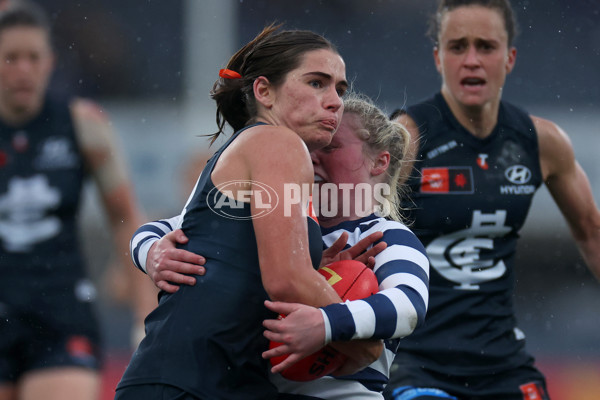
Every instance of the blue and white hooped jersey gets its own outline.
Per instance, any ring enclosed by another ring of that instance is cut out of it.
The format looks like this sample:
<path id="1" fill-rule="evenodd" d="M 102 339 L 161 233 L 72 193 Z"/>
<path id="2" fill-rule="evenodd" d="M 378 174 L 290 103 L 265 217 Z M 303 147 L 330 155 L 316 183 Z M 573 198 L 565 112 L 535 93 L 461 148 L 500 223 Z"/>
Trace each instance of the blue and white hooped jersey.
<path id="1" fill-rule="evenodd" d="M 424 322 L 429 296 L 429 262 L 422 244 L 413 232 L 402 223 L 372 215 L 358 220 L 344 222 L 332 228 L 321 228 L 324 244 L 328 248 L 345 231 L 349 236 L 346 247 L 350 247 L 374 232 L 381 231 L 385 234 L 381 240 L 387 243 L 387 248 L 375 257 L 376 263 L 374 269 L 379 285 L 379 292 L 365 299 L 330 305 L 323 308 L 328 317 L 331 327 L 333 340 L 366 339 L 385 339 L 385 348 L 380 358 L 368 367 L 356 374 L 339 378 L 328 376 L 309 382 L 295 382 L 287 380 L 278 375 L 272 375 L 271 379 L 282 393 L 298 394 L 318 399 L 383 399 L 381 392 L 389 380 L 390 368 L 395 356 L 399 340 L 408 335 Z"/>

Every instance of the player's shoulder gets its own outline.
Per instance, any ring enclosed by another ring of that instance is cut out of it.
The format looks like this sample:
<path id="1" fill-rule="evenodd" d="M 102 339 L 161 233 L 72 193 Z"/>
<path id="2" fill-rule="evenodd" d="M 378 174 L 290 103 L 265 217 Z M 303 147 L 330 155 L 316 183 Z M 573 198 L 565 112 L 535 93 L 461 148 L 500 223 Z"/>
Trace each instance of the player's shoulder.
<path id="1" fill-rule="evenodd" d="M 98 122 L 96 123 L 104 122 L 108 122 L 108 117 L 105 111 L 99 104 L 95 102 L 90 99 L 80 97 L 76 97 L 71 99 L 69 103 L 69 107 L 73 116 L 76 120 L 83 121 Z"/>
<path id="2" fill-rule="evenodd" d="M 532 120 L 538 135 L 538 139 L 540 143 L 540 146 L 549 147 L 547 146 L 553 147 L 557 146 L 559 147 L 566 146 L 570 147 L 572 146 L 569 138 L 565 131 L 554 122 L 548 119 L 540 117 L 534 115 L 530 115 L 531 120 Z"/>
<path id="3" fill-rule="evenodd" d="M 84 152 L 91 151 L 95 152 L 100 150 L 104 152 L 108 151 L 115 146 L 115 141 L 112 129 L 112 125 L 104 109 L 91 100 L 77 97 L 70 100 L 69 107 L 74 125 L 75 133 Z"/>
<path id="4" fill-rule="evenodd" d="M 405 224 L 399 221 L 379 217 L 372 220 L 368 223 L 368 229 L 361 229 L 361 233 L 360 238 L 365 237 L 374 232 L 379 231 L 383 233 L 382 241 L 386 242 L 388 246 L 401 245 L 411 247 L 425 254 L 425 250 L 423 245 L 414 232 Z"/>
<path id="5" fill-rule="evenodd" d="M 295 169 L 299 166 L 303 166 L 310 167 L 310 174 L 307 168 L 306 173 L 312 177 L 312 165 L 308 149 L 298 134 L 291 129 L 281 126 L 276 126 L 260 124 L 246 129 L 234 142 L 234 152 L 250 162 L 254 165 L 271 165 L 277 168 L 281 172 L 287 169 Z M 286 163 L 273 164 L 281 160 L 282 155 L 285 155 Z"/>
<path id="6" fill-rule="evenodd" d="M 539 134 L 544 135 L 555 135 L 560 134 L 561 130 L 558 125 L 554 122 L 548 119 L 534 115 L 529 115 L 534 124 Z"/>
<path id="7" fill-rule="evenodd" d="M 391 230 L 399 230 L 411 232 L 411 231 L 404 223 L 394 220 L 386 218 L 379 216 L 373 215 L 371 219 L 368 220 L 361 223 L 364 226 L 368 226 L 368 235 L 374 231 L 380 231 L 384 232 Z"/>
<path id="8" fill-rule="evenodd" d="M 290 146 L 295 147 L 302 148 L 306 147 L 298 134 L 289 128 L 282 126 L 277 126 L 265 124 L 257 124 L 246 129 L 240 137 L 241 138 L 248 142 L 253 143 L 257 146 L 269 145 L 263 150 L 267 151 L 278 148 L 285 148 Z"/>
<path id="9" fill-rule="evenodd" d="M 568 136 L 557 124 L 550 120 L 541 117 L 531 116 L 537 131 L 540 153 L 540 161 L 545 180 L 550 176 L 564 173 L 573 169 L 575 158 L 572 142 Z"/>

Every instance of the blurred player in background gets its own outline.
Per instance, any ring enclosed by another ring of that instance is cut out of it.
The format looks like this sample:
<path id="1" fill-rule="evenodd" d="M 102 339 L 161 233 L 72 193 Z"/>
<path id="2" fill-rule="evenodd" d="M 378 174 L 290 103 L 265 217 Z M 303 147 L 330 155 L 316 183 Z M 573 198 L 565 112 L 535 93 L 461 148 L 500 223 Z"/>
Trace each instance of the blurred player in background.
<path id="1" fill-rule="evenodd" d="M 120 278 L 127 281 L 138 324 L 156 303 L 155 289 L 129 273 L 128 241 L 131 234 L 140 223 L 140 216 L 125 166 L 106 115 L 96 104 L 84 99 L 56 99 L 46 93 L 54 65 L 50 25 L 43 11 L 33 3 L 21 1 L 3 6 L 0 16 L 0 399 L 97 399 L 99 391 L 102 346 L 94 306 L 96 288 L 86 276 L 86 267 L 80 246 L 77 217 L 84 183 L 88 176 L 93 177 L 108 217 L 119 261 L 125 266 Z"/>
<path id="2" fill-rule="evenodd" d="M 427 399 L 464 399 L 515 400 L 548 398 L 544 376 L 534 365 L 534 358 L 525 350 L 525 335 L 517 326 L 512 301 L 514 282 L 515 252 L 520 230 L 524 223 L 535 191 L 544 183 L 564 216 L 587 265 L 596 277 L 600 279 L 600 213 L 593 198 L 588 178 L 576 160 L 569 138 L 555 123 L 530 114 L 500 99 L 506 77 L 515 65 L 516 51 L 512 44 L 516 34 L 516 23 L 509 0 L 442 0 L 433 18 L 430 33 L 434 43 L 434 61 L 442 80 L 441 91 L 433 97 L 398 114 L 398 120 L 408 128 L 413 138 L 414 171 L 409 181 L 411 201 L 405 207 L 412 210 L 413 230 L 425 245 L 431 262 L 430 305 L 425 324 L 401 342 L 387 394 L 388 398 L 398 400 Z"/>

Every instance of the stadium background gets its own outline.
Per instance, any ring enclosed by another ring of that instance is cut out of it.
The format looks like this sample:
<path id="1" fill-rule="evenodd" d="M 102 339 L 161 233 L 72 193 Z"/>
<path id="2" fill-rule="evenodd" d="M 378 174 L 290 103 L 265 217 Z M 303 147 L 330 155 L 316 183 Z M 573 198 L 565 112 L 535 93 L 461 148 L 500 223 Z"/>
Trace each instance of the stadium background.
<path id="1" fill-rule="evenodd" d="M 70 0 L 38 0 L 53 18 L 59 60 L 52 91 L 93 97 L 109 111 L 135 180 L 135 189 L 149 219 L 178 214 L 190 188 L 190 177 L 198 174 L 198 161 L 211 151 L 202 135 L 214 132 L 214 105 L 207 95 L 218 73 L 236 49 L 259 31 L 264 24 L 277 19 L 289 28 L 311 29 L 323 34 L 337 45 L 347 64 L 347 74 L 356 89 L 369 95 L 388 111 L 413 103 L 438 90 L 440 82 L 432 60 L 430 42 L 425 36 L 427 18 L 434 8 L 434 0 L 298 0 L 294 1 L 272 0 L 92 0 L 77 2 Z M 528 346 L 549 378 L 550 393 L 555 400 L 600 399 L 600 286 L 586 269 L 558 211 L 544 187 L 537 195 L 520 244 L 515 302 L 520 325 L 528 337 Z M 600 198 L 600 0 L 513 0 L 521 30 L 516 42 L 518 51 L 516 67 L 504 88 L 504 98 L 527 108 L 532 113 L 552 119 L 570 134 L 578 160 L 590 177 L 596 199 Z M 109 244 L 95 192 L 88 189 L 82 219 L 92 274 L 103 289 L 99 312 L 102 317 L 107 346 L 104 398 L 112 398 L 112 389 L 130 355 L 128 331 L 132 318 L 127 308 L 110 297 L 101 273 L 112 259 L 98 242 Z"/>

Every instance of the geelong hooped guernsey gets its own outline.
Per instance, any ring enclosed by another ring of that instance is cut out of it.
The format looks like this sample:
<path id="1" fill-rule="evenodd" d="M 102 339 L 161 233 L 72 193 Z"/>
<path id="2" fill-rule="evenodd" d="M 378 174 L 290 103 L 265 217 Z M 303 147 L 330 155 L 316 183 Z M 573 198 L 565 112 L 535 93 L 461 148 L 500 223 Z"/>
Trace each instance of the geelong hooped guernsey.
<path id="1" fill-rule="evenodd" d="M 140 384 L 162 384 L 175 386 L 202 399 L 275 399 L 277 391 L 268 378 L 268 362 L 260 356 L 268 347 L 268 341 L 263 335 L 262 321 L 276 316 L 263 305 L 268 296 L 262 285 L 256 242 L 249 203 L 227 201 L 210 180 L 211 173 L 221 153 L 244 130 L 240 130 L 216 152 L 205 167 L 180 217 L 167 221 L 147 224 L 139 229 L 132 240 L 133 260 L 139 266 L 139 252 L 145 242 L 155 240 L 152 235 L 162 236 L 166 231 L 181 228 L 190 240 L 183 248 L 206 257 L 206 274 L 197 277 L 195 286 L 182 285 L 174 294 L 161 293 L 158 307 L 146 319 L 146 335 L 134 355 L 118 387 Z M 322 248 L 318 226 L 314 221 L 309 227 L 309 234 L 318 239 L 312 242 L 319 256 L 315 261 L 318 265 Z"/>
<path id="2" fill-rule="evenodd" d="M 25 292 L 21 289 L 31 289 L 32 285 L 42 287 L 47 284 L 65 286 L 80 279 L 85 274 L 85 270 L 77 236 L 76 217 L 85 176 L 83 160 L 77 142 L 69 109 L 67 103 L 46 99 L 40 114 L 26 125 L 15 128 L 0 122 L 0 299 L 6 296 L 15 301 L 26 294 L 25 305 L 32 302 L 30 295 L 37 295 L 30 290 Z M 15 292 L 9 296 L 6 291 Z"/>
<path id="3" fill-rule="evenodd" d="M 423 246 L 411 230 L 401 223 L 384 219 L 373 214 L 358 220 L 344 222 L 332 228 L 321 228 L 324 243 L 327 248 L 345 231 L 349 236 L 346 247 L 350 247 L 374 232 L 381 231 L 385 234 L 381 240 L 387 243 L 387 248 L 375 257 L 376 261 L 374 271 L 379 283 L 379 292 L 366 299 L 330 305 L 323 308 L 328 317 L 331 327 L 333 340 L 365 339 L 370 338 L 385 339 L 385 348 L 380 358 L 368 367 L 354 375 L 338 378 L 328 376 L 309 382 L 303 383 L 288 381 L 279 375 L 271 377 L 281 392 L 301 395 L 316 399 L 383 399 L 381 393 L 388 381 L 391 366 L 400 339 L 408 335 L 418 326 L 423 324 L 428 302 L 429 263 Z"/>
<path id="4" fill-rule="evenodd" d="M 486 374 L 508 370 L 532 359 L 524 350 L 524 335 L 517 327 L 512 304 L 515 256 L 518 234 L 525 221 L 534 193 L 542 182 L 539 159 L 537 135 L 531 119 L 523 110 L 501 101 L 497 125 L 489 137 L 480 140 L 463 128 L 454 117 L 440 93 L 429 100 L 411 107 L 406 111 L 420 129 L 420 146 L 414 172 L 409 181 L 412 203 L 404 204 L 411 212 L 412 229 L 425 245 L 431 263 L 430 302 L 425 324 L 401 341 L 397 361 L 413 368 L 425 368 L 452 376 Z"/>

